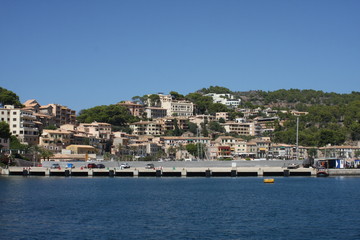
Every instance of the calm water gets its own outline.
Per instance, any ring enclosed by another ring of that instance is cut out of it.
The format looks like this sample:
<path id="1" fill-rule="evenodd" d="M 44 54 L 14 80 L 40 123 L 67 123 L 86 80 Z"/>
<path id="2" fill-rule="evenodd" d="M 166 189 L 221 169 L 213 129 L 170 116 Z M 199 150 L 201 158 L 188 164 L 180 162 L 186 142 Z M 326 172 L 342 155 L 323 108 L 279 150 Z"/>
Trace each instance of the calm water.
<path id="1" fill-rule="evenodd" d="M 303 177 L 275 178 L 275 184 L 263 184 L 263 178 L 107 178 L 23 177 L 12 176 L 8 177 L 0 177 L 0 239 L 168 239 L 327 239 L 360 239 L 360 207 L 360 178 L 319 178 Z"/>

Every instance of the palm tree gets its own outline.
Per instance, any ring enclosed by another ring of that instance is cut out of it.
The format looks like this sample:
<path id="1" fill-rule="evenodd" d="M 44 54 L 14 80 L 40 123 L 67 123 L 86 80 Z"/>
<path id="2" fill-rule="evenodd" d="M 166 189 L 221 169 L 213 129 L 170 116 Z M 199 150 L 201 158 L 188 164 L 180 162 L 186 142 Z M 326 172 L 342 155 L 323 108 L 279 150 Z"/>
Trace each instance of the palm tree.
<path id="1" fill-rule="evenodd" d="M 122 158 L 124 146 L 120 143 L 117 145 L 117 152 L 120 158 L 120 161 L 122 161 Z"/>
<path id="2" fill-rule="evenodd" d="M 54 155 L 54 153 L 53 152 L 43 147 L 35 146 L 33 146 L 35 157 L 34 159 L 38 159 L 37 158 L 38 153 L 42 159 L 43 158 L 45 160 L 50 160 L 48 159 Z"/>
<path id="3" fill-rule="evenodd" d="M 176 155 L 177 149 L 172 146 L 171 145 L 168 149 L 168 153 L 169 157 L 176 157 Z"/>
<path id="4" fill-rule="evenodd" d="M 135 155 L 135 151 L 136 153 L 137 147 L 135 146 L 130 146 L 130 151 L 132 155 L 132 161 L 134 161 Z"/>

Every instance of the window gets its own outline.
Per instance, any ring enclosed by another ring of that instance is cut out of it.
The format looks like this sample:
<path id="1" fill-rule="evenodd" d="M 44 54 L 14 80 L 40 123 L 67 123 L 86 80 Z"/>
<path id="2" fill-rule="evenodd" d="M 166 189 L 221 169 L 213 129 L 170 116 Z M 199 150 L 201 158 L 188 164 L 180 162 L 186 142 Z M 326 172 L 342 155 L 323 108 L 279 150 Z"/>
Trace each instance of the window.
<path id="1" fill-rule="evenodd" d="M 15 118 L 13 118 L 13 121 L 17 121 L 17 119 Z"/>
<path id="2" fill-rule="evenodd" d="M 13 126 L 15 129 L 17 125 L 15 124 L 13 124 Z"/>
<path id="3" fill-rule="evenodd" d="M 18 113 L 14 112 L 13 111 L 13 115 L 16 115 Z"/>

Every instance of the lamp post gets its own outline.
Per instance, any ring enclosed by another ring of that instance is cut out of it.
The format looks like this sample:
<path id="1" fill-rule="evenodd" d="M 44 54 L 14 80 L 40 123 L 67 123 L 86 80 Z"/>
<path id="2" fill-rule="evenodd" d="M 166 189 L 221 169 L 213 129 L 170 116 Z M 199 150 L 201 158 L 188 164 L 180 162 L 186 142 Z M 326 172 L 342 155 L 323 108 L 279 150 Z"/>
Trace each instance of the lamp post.
<path id="1" fill-rule="evenodd" d="M 299 116 L 297 116 L 297 120 L 296 135 L 296 160 L 300 159 L 299 158 L 299 153 L 298 149 L 299 151 L 298 140 L 299 125 Z"/>

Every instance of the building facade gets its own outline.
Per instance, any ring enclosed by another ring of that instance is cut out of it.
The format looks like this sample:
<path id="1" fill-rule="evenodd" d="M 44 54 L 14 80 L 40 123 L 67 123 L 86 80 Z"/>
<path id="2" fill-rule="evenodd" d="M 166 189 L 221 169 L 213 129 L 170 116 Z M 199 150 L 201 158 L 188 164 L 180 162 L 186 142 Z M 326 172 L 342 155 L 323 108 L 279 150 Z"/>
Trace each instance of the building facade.
<path id="1" fill-rule="evenodd" d="M 36 117 L 34 116 L 32 111 L 16 108 L 12 105 L 5 105 L 4 108 L 0 108 L 0 121 L 3 121 L 9 124 L 11 134 L 17 137 L 21 143 L 26 144 L 38 144 L 39 138 L 39 131 L 35 124 Z"/>

